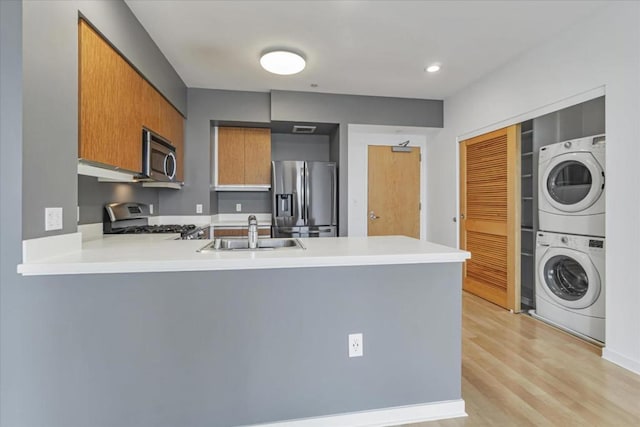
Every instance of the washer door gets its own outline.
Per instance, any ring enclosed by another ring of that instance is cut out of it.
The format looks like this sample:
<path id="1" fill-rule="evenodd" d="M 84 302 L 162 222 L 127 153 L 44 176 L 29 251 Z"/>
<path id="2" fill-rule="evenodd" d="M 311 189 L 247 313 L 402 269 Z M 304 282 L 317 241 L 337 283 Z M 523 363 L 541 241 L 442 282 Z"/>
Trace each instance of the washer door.
<path id="1" fill-rule="evenodd" d="M 596 202 L 604 190 L 604 173 L 602 168 L 590 153 L 580 152 L 559 155 L 551 159 L 545 169 L 540 183 L 543 195 L 548 202 L 555 208 L 564 212 L 579 212 L 588 208 Z"/>
<path id="2" fill-rule="evenodd" d="M 589 307 L 597 300 L 601 289 L 600 276 L 587 254 L 574 250 L 566 248 L 550 247 L 539 261 L 538 270 L 539 280 L 547 296 L 559 305 L 569 308 L 578 309 Z"/>

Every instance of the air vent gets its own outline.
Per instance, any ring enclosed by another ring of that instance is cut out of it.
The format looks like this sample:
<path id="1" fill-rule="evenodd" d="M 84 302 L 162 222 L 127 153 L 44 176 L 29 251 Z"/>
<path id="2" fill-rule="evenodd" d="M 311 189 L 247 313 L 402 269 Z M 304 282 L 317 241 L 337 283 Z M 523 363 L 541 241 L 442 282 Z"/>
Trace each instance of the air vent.
<path id="1" fill-rule="evenodd" d="M 317 127 L 315 126 L 294 125 L 292 131 L 292 133 L 303 134 L 310 134 L 314 133 Z"/>

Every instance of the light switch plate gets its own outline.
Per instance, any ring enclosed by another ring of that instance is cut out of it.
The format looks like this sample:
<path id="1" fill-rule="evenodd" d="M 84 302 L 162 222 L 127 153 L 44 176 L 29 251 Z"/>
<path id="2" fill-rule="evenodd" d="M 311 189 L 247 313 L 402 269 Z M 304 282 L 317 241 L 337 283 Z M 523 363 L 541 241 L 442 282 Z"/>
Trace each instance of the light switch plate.
<path id="1" fill-rule="evenodd" d="M 236 211 L 237 212 L 241 212 L 242 208 L 242 205 L 239 203 L 237 203 L 235 207 Z"/>
<path id="2" fill-rule="evenodd" d="M 54 208 L 45 208 L 45 231 L 59 230 L 63 229 L 63 208 L 59 207 Z"/>
<path id="3" fill-rule="evenodd" d="M 203 211 L 203 205 L 201 204 L 196 204 L 196 213 L 201 214 Z"/>
<path id="4" fill-rule="evenodd" d="M 154 212 L 154 206 L 155 205 L 151 204 L 149 206 L 149 213 L 151 216 Z"/>

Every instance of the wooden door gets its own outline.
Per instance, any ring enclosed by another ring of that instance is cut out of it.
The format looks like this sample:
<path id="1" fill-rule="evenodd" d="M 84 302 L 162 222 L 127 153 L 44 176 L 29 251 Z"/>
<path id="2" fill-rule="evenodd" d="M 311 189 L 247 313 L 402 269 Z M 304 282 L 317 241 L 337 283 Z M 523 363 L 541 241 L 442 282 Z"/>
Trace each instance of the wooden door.
<path id="1" fill-rule="evenodd" d="M 520 225 L 519 193 L 520 189 L 519 143 L 516 125 L 460 142 L 460 193 L 461 199 L 460 244 L 461 248 L 471 252 L 471 258 L 465 262 L 463 273 L 463 289 L 501 306 L 516 311 L 520 311 L 520 257 L 520 237 L 518 232 Z"/>
<path id="2" fill-rule="evenodd" d="M 245 161 L 244 140 L 245 133 L 244 128 L 224 127 L 218 127 L 218 151 L 217 155 L 218 181 L 218 185 L 244 185 L 244 165 Z"/>
<path id="3" fill-rule="evenodd" d="M 79 24 L 79 137 L 78 156 L 83 159 L 108 165 L 134 172 L 141 172 L 142 164 L 142 130 L 140 124 L 140 99 L 142 95 L 142 77 L 103 39 L 82 19 Z"/>
<path id="4" fill-rule="evenodd" d="M 395 235 L 403 235 L 420 239 L 420 148 L 412 147 L 410 152 L 393 152 L 391 146 L 368 146 L 368 236 Z"/>
<path id="5" fill-rule="evenodd" d="M 244 185 L 269 185 L 271 182 L 271 138 L 270 129 L 260 128 L 247 128 L 245 131 L 245 154 Z"/>

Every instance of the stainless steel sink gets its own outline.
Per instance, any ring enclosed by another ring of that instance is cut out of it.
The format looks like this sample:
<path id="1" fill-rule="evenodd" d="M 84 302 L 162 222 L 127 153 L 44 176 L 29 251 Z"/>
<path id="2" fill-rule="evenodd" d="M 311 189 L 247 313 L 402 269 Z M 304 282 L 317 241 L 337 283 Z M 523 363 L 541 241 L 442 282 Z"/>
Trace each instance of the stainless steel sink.
<path id="1" fill-rule="evenodd" d="M 249 248 L 249 243 L 248 238 L 216 238 L 214 241 L 199 249 L 198 252 L 223 251 L 260 251 L 269 250 L 292 249 L 307 249 L 297 238 L 262 238 L 258 239 L 258 247 L 254 249 Z"/>

